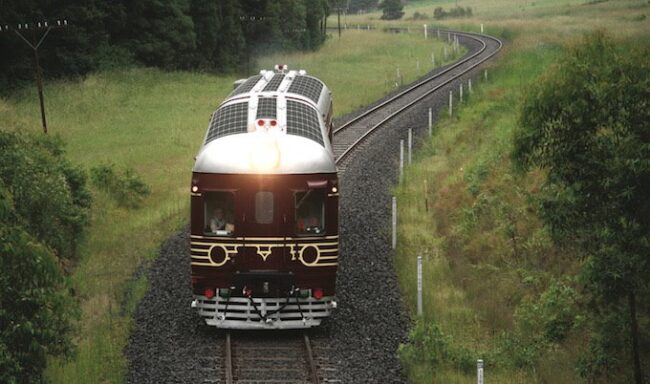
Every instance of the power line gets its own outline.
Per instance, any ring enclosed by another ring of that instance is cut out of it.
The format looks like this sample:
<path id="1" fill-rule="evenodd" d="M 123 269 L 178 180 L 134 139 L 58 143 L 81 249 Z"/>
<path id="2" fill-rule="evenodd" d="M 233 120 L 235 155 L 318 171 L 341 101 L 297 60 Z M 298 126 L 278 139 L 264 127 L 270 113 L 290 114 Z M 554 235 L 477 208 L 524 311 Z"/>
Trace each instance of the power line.
<path id="1" fill-rule="evenodd" d="M 44 102 L 42 75 L 42 70 L 39 63 L 38 49 L 43 43 L 51 30 L 61 28 L 67 27 L 68 23 L 65 19 L 62 21 L 57 19 L 56 24 L 50 24 L 46 21 L 33 23 L 18 23 L 15 28 L 11 25 L 0 25 L 0 32 L 6 32 L 13 31 L 34 51 L 34 63 L 36 80 L 39 98 L 43 129 L 45 134 L 47 134 L 47 127 Z M 25 36 L 31 33 L 31 41 Z M 41 34 L 37 42 L 37 33 Z"/>

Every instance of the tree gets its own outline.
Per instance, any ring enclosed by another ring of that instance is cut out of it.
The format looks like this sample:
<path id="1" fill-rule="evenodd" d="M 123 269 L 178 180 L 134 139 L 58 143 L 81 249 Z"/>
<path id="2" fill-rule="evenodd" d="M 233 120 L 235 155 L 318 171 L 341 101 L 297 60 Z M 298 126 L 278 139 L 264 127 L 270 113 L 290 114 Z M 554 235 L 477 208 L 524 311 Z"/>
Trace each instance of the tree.
<path id="1" fill-rule="evenodd" d="M 389 20 L 393 20 L 400 19 L 404 14 L 403 10 L 403 6 L 400 0 L 384 0 L 379 7 L 383 13 L 380 19 Z"/>
<path id="2" fill-rule="evenodd" d="M 630 339 L 627 350 L 635 382 L 642 383 L 639 343 L 641 335 L 638 329 L 639 303 L 647 303 L 649 298 L 650 251 L 650 165 L 650 66 L 647 60 L 650 50 L 648 45 L 622 52 L 601 31 L 585 38 L 583 43 L 574 47 L 529 93 L 523 104 L 520 128 L 516 134 L 514 157 L 518 165 L 524 168 L 539 166 L 548 172 L 541 196 L 542 217 L 556 240 L 574 242 L 580 245 L 585 254 L 581 275 L 591 299 L 591 307 L 602 332 L 594 341 L 603 341 L 596 347 L 610 357 L 617 356 L 623 351 L 607 350 Z M 625 323 L 617 323 L 621 330 L 612 327 L 613 313 L 618 313 Z M 598 364 L 591 364 L 591 375 L 598 376 Z"/>
<path id="3" fill-rule="evenodd" d="M 51 137 L 19 135 L 0 131 L 0 383 L 29 383 L 40 382 L 47 355 L 70 355 L 73 351 L 71 340 L 73 319 L 78 315 L 77 307 L 70 294 L 64 276 L 64 263 L 74 257 L 76 247 L 87 222 L 90 197 L 85 187 L 85 173 L 66 162 L 60 141 Z"/>

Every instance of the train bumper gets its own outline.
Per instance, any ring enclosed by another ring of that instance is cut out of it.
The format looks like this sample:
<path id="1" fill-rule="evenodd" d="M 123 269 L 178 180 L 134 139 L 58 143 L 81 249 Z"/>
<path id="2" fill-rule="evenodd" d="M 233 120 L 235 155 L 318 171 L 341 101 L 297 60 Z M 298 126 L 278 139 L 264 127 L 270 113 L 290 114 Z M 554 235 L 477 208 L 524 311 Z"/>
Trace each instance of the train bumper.
<path id="1" fill-rule="evenodd" d="M 286 298 L 253 298 L 237 297 L 223 298 L 218 296 L 208 299 L 204 296 L 196 296 L 191 306 L 197 309 L 200 315 L 208 325 L 224 329 L 252 329 L 256 330 L 301 329 L 317 326 L 321 324 L 322 319 L 329 317 L 332 311 L 337 305 L 334 297 L 324 297 L 318 300 L 313 298 L 290 298 L 288 303 Z"/>

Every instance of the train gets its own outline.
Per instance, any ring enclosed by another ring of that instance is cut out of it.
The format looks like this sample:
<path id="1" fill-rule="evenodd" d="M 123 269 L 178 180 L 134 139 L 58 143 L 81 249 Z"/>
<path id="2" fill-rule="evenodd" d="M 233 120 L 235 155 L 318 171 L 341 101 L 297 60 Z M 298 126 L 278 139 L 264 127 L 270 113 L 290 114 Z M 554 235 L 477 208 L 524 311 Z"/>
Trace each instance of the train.
<path id="1" fill-rule="evenodd" d="M 233 90 L 212 114 L 202 145 L 196 157 L 191 179 L 190 236 L 192 305 L 208 326 L 226 329 L 294 329 L 315 327 L 331 316 L 336 306 L 335 286 L 339 255 L 339 182 L 332 144 L 332 122 L 333 106 L 331 92 L 321 79 L 309 75 L 303 70 L 289 70 L 286 65 L 278 65 L 272 70 L 262 70 L 258 75 L 236 81 Z"/>

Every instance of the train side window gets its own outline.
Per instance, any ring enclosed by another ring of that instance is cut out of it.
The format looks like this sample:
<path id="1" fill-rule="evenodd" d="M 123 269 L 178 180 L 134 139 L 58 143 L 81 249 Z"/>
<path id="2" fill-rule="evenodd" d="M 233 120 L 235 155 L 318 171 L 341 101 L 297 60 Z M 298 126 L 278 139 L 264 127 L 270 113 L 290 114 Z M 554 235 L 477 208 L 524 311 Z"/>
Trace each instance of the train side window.
<path id="1" fill-rule="evenodd" d="M 325 195 L 324 190 L 311 190 L 295 193 L 295 215 L 296 230 L 297 234 L 320 234 L 324 233 L 325 227 Z"/>
<path id="2" fill-rule="evenodd" d="M 204 212 L 204 227 L 205 233 L 209 235 L 228 236 L 233 234 L 235 229 L 234 222 L 234 198 L 233 193 L 229 192 L 204 192 L 205 199 Z"/>
<path id="3" fill-rule="evenodd" d="M 255 196 L 255 216 L 257 224 L 270 224 L 273 222 L 274 210 L 274 206 L 273 193 L 271 192 L 261 191 L 263 192 L 257 192 Z"/>

